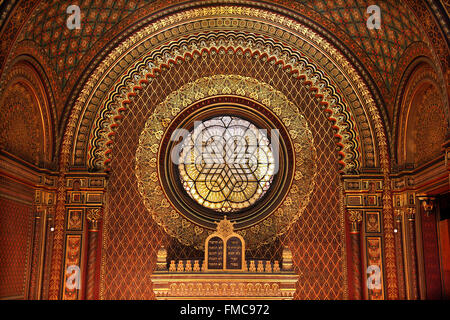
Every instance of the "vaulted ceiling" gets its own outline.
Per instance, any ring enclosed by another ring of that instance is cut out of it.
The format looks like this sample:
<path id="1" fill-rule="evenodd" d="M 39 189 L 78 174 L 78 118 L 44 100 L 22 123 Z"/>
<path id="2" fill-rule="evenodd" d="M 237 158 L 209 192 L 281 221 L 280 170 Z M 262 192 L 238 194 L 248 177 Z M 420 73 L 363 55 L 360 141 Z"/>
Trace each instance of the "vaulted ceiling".
<path id="1" fill-rule="evenodd" d="M 64 88 L 72 74 L 84 56 L 113 28 L 120 28 L 120 24 L 128 18 L 134 18 L 136 12 L 143 8 L 147 11 L 154 9 L 155 1 L 120 1 L 104 0 L 92 1 L 78 1 L 83 11 L 83 24 L 88 25 L 73 33 L 65 27 L 65 20 L 67 16 L 65 9 L 74 1 L 49 1 L 42 2 L 34 9 L 33 13 L 27 21 L 17 41 L 31 41 L 40 48 L 58 76 L 60 86 Z M 304 7 L 312 10 L 322 18 L 331 22 L 348 35 L 353 42 L 349 46 L 359 46 L 366 54 L 365 59 L 373 64 L 374 77 L 379 77 L 381 87 L 385 86 L 389 89 L 395 72 L 401 57 L 409 46 L 416 42 L 422 42 L 430 44 L 417 19 L 407 6 L 394 2 L 390 3 L 382 2 L 381 7 L 383 14 L 383 27 L 380 32 L 369 30 L 363 22 L 366 20 L 366 10 L 371 1 L 352 0 L 348 1 L 304 0 L 298 2 L 298 8 Z"/>
<path id="2" fill-rule="evenodd" d="M 1 34 L 0 61 L 1 80 L 5 82 L 5 75 L 16 58 L 24 55 L 32 57 L 43 69 L 54 100 L 54 119 L 56 130 L 56 141 L 60 140 L 68 115 L 75 88 L 91 66 L 107 55 L 117 39 L 126 36 L 128 32 L 162 16 L 166 12 L 207 4 L 214 5 L 217 1 L 149 0 L 132 1 L 120 0 L 50 0 L 46 1 L 34 0 L 5 0 L 0 2 L 2 13 L 0 17 Z M 394 115 L 394 102 L 405 71 L 412 61 L 420 57 L 427 57 L 436 67 L 436 72 L 442 83 L 447 83 L 450 61 L 448 53 L 448 4 L 439 2 L 406 0 L 401 2 L 392 0 L 378 1 L 382 14 L 382 28 L 378 30 L 369 30 L 366 26 L 366 21 L 369 15 L 366 10 L 374 1 L 362 0 L 276 0 L 255 2 L 242 0 L 219 1 L 222 4 L 238 3 L 245 6 L 275 8 L 287 15 L 298 14 L 307 19 L 319 34 L 335 36 L 329 40 L 352 53 L 354 58 L 361 64 L 375 84 L 380 97 L 385 121 L 391 122 Z M 81 9 L 83 27 L 78 30 L 69 30 L 66 25 L 67 7 L 73 4 L 79 5 Z M 386 123 L 387 128 L 392 127 L 392 123 Z"/>

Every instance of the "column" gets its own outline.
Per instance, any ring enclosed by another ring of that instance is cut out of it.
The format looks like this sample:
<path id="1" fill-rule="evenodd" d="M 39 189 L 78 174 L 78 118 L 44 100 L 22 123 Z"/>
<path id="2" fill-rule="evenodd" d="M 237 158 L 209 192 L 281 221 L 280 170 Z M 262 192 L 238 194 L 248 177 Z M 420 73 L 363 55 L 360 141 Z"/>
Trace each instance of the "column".
<path id="1" fill-rule="evenodd" d="M 418 280 L 417 261 L 416 242 L 415 219 L 415 208 L 411 208 L 407 208 L 407 212 L 406 216 L 407 220 L 408 235 L 409 251 L 410 251 L 409 258 L 411 270 L 410 274 L 411 276 L 411 300 L 419 300 Z"/>
<path id="2" fill-rule="evenodd" d="M 50 207 L 47 211 L 46 223 L 45 240 L 45 244 L 43 248 L 45 254 L 43 257 L 43 270 L 42 287 L 40 299 L 44 300 L 48 300 L 49 294 L 49 288 L 50 290 L 49 284 L 51 273 L 50 275 L 53 244 L 54 226 L 54 208 Z"/>
<path id="3" fill-rule="evenodd" d="M 41 263 L 40 256 L 41 251 L 40 250 L 41 246 L 40 241 L 41 243 L 41 226 L 43 218 L 43 212 L 38 210 L 35 213 L 34 237 L 33 242 L 32 256 L 30 289 L 28 298 L 35 300 L 39 299 L 38 297 L 40 276 L 39 278 L 40 271 L 39 273 Z"/>
<path id="4" fill-rule="evenodd" d="M 402 227 L 403 217 L 403 211 L 400 209 L 395 209 L 395 227 L 394 231 L 395 243 L 396 257 L 397 269 L 397 273 L 399 285 L 399 300 L 406 300 L 406 295 L 405 288 L 406 288 L 405 281 L 404 268 L 403 253 L 403 239 L 402 241 L 403 233 Z"/>
<path id="5" fill-rule="evenodd" d="M 90 300 L 96 299 L 95 288 L 95 282 L 97 259 L 97 255 L 98 237 L 99 227 L 101 220 L 101 208 L 96 208 L 94 209 L 89 209 L 87 213 L 88 227 L 88 252 L 86 284 L 85 299 Z"/>
<path id="6" fill-rule="evenodd" d="M 441 273 L 443 261 L 440 256 L 439 237 L 438 231 L 439 227 L 438 215 L 436 211 L 436 198 L 429 196 L 419 196 L 418 199 L 420 202 L 420 209 L 418 217 L 420 217 L 421 233 L 417 236 L 421 241 L 422 246 L 421 247 L 423 259 L 421 261 L 423 268 L 419 268 L 419 272 L 423 285 L 420 286 L 421 298 L 433 300 L 442 300 L 442 275 Z"/>
<path id="7" fill-rule="evenodd" d="M 350 224 L 350 233 L 352 254 L 353 270 L 354 297 L 355 300 L 362 300 L 362 285 L 361 262 L 361 248 L 360 227 L 362 219 L 362 215 L 361 211 L 351 210 L 348 217 Z"/>

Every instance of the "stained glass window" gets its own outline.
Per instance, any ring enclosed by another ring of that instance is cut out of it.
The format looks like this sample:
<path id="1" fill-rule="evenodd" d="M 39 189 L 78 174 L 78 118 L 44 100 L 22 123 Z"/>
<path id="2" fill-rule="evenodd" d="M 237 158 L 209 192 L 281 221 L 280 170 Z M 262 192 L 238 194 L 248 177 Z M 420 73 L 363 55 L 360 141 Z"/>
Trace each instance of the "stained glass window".
<path id="1" fill-rule="evenodd" d="M 182 144 L 178 166 L 181 180 L 184 188 L 192 199 L 204 207 L 223 213 L 240 211 L 252 205 L 262 197 L 269 188 L 274 175 L 275 161 L 266 130 L 259 129 L 253 124 L 246 120 L 237 117 L 227 116 L 213 118 L 202 122 L 196 122 L 194 128 L 184 140 Z"/>

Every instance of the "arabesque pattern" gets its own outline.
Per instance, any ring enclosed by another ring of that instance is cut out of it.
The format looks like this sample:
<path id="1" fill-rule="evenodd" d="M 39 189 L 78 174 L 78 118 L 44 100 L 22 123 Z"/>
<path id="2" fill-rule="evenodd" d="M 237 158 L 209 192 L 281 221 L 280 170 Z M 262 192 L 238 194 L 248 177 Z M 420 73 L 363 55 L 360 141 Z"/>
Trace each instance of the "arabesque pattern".
<path id="1" fill-rule="evenodd" d="M 29 253 L 32 239 L 33 217 L 34 219 L 32 206 L 1 197 L 0 200 L 0 277 L 0 298 L 22 298 L 26 296 L 29 260 L 30 258 Z"/>
<path id="2" fill-rule="evenodd" d="M 75 3 L 71 1 L 58 1 L 54 0 L 41 2 L 28 22 L 20 39 L 32 40 L 43 49 L 50 60 L 54 61 L 54 69 L 61 78 L 63 87 L 85 54 L 93 48 L 98 40 L 127 17 L 148 5 L 154 3 L 154 11 L 158 6 L 157 1 L 118 1 L 102 0 L 98 1 L 80 0 Z M 326 19 L 333 22 L 335 26 L 349 35 L 353 42 L 346 45 L 353 46 L 359 46 L 365 51 L 378 70 L 370 70 L 380 74 L 380 79 L 384 79 L 384 85 L 389 88 L 392 77 L 400 58 L 408 46 L 415 42 L 423 41 L 424 35 L 419 28 L 417 20 L 408 7 L 393 0 L 387 0 L 377 3 L 382 10 L 383 28 L 379 30 L 368 30 L 366 26 L 367 15 L 366 10 L 373 2 L 366 0 L 334 1 L 322 0 L 298 0 L 297 3 L 279 2 L 289 7 L 293 7 L 300 11 L 305 7 L 311 10 Z M 66 9 L 70 4 L 78 4 L 81 8 L 83 23 L 88 26 L 72 33 L 65 27 Z M 163 8 L 163 3 L 158 5 Z"/>

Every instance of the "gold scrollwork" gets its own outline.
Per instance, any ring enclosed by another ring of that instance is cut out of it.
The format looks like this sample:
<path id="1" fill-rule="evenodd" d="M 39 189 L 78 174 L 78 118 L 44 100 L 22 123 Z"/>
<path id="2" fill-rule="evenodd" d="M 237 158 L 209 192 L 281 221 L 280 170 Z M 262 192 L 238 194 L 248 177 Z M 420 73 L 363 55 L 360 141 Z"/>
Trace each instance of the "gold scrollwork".
<path id="1" fill-rule="evenodd" d="M 253 248 L 271 242 L 278 236 L 286 232 L 302 213 L 309 201 L 314 185 L 316 170 L 316 151 L 314 146 L 312 134 L 304 117 L 300 114 L 299 109 L 280 92 L 268 85 L 252 78 L 235 75 L 217 75 L 199 79 L 182 87 L 178 90 L 168 95 L 165 101 L 156 106 L 153 114 L 147 122 L 141 134 L 140 143 L 136 152 L 136 164 L 135 171 L 138 183 L 138 188 L 146 207 L 158 224 L 170 235 L 186 245 L 192 245 L 199 249 L 203 249 L 205 239 L 214 231 L 204 226 L 193 223 L 184 216 L 182 212 L 176 211 L 161 190 L 161 186 L 157 175 L 159 163 L 154 167 L 147 165 L 159 150 L 154 146 L 160 146 L 163 135 L 155 133 L 165 132 L 170 125 L 167 120 L 172 120 L 178 115 L 173 112 L 174 108 L 178 108 L 179 112 L 189 106 L 183 102 L 187 99 L 193 103 L 198 102 L 198 97 L 207 98 L 212 94 L 222 94 L 224 88 L 231 94 L 255 99 L 258 103 L 267 102 L 263 105 L 290 125 L 290 130 L 295 130 L 296 134 L 290 135 L 291 143 L 295 145 L 294 154 L 294 164 L 302 164 L 295 168 L 295 177 L 290 186 L 296 192 L 289 192 L 289 196 L 277 207 L 272 210 L 277 214 L 270 214 L 252 226 L 237 231 L 241 236 L 246 235 L 247 248 Z M 153 119 L 165 119 L 164 123 Z"/>

